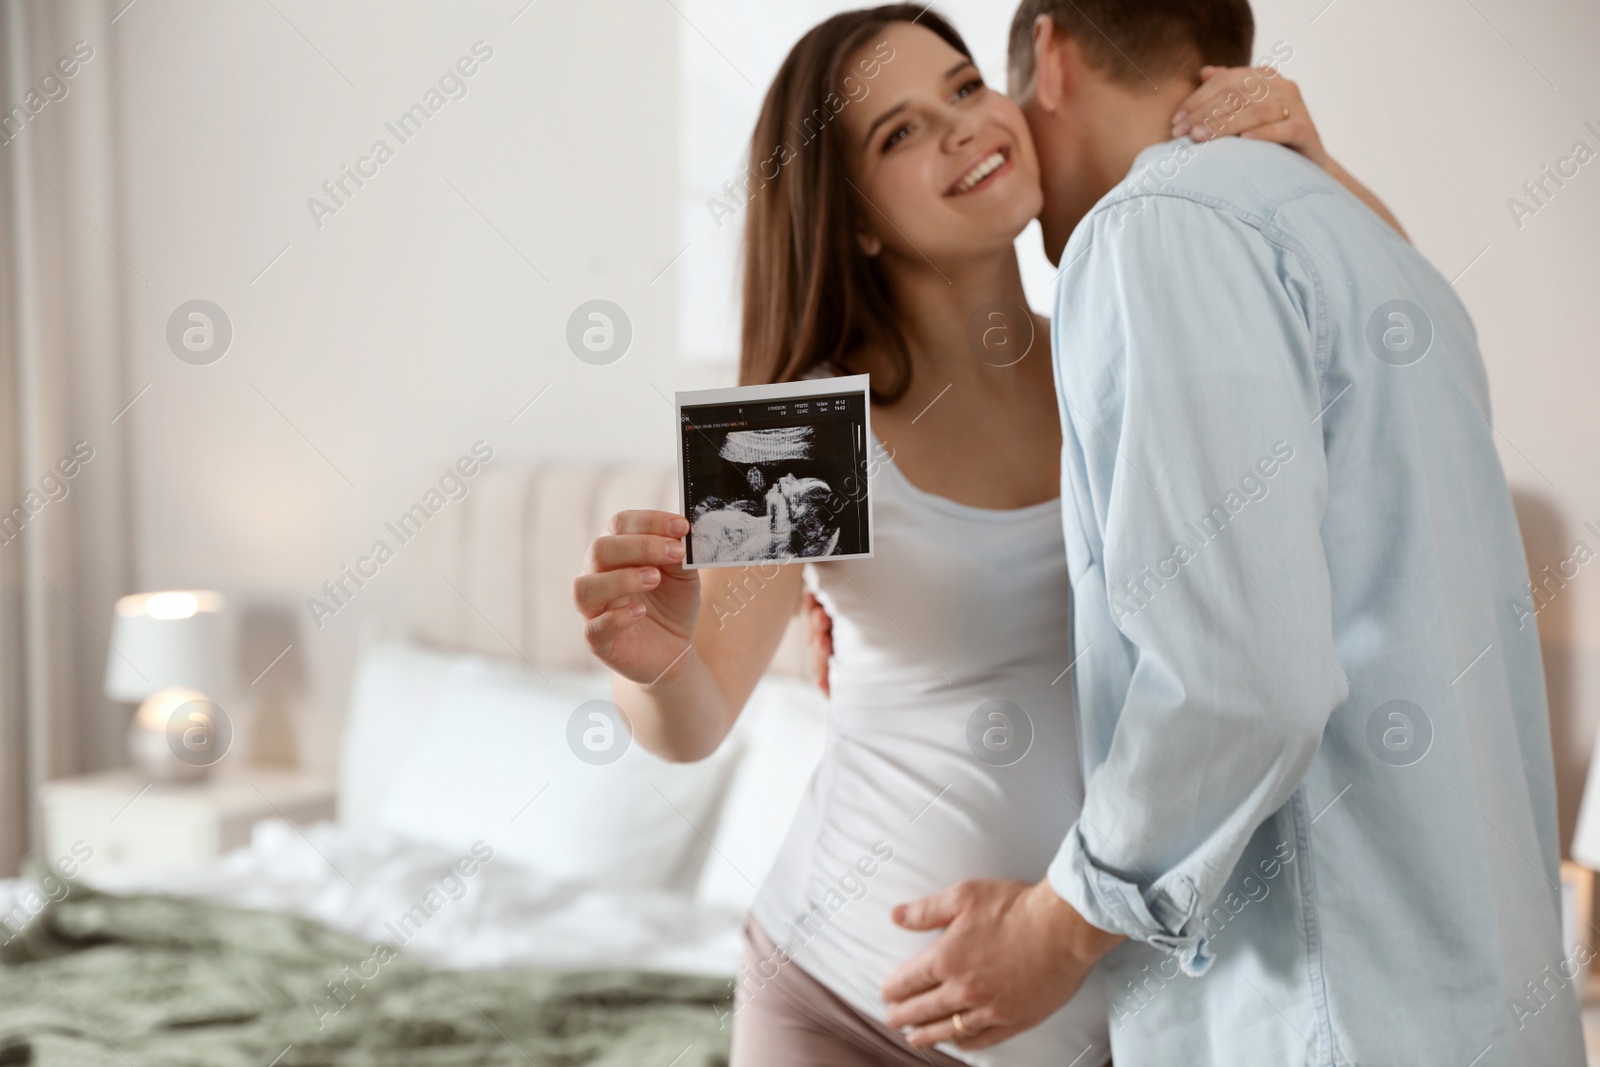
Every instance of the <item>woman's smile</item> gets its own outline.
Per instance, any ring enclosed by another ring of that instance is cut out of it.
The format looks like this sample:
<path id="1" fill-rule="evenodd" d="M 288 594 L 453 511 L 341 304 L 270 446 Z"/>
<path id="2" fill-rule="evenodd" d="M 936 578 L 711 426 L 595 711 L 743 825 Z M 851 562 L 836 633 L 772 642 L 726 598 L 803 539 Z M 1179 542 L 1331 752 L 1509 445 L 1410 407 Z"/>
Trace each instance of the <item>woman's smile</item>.
<path id="1" fill-rule="evenodd" d="M 992 186 L 1014 169 L 1011 164 L 1010 151 L 1006 146 L 1001 146 L 978 157 L 945 192 L 945 196 L 959 196 Z"/>

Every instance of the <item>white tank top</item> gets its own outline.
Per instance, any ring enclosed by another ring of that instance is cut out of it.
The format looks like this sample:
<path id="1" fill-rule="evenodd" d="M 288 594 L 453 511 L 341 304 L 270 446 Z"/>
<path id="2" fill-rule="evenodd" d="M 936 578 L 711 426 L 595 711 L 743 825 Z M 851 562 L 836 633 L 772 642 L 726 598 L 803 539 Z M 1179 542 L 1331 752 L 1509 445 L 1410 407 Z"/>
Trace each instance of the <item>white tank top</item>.
<path id="1" fill-rule="evenodd" d="M 751 908 L 756 921 L 809 973 L 862 1013 L 881 1021 L 886 1011 L 878 990 L 890 972 L 936 940 L 937 934 L 907 932 L 891 922 L 889 909 L 970 878 L 1041 879 L 1076 817 L 1083 795 L 1070 674 L 1070 591 L 1058 499 L 1011 511 L 970 507 L 916 488 L 900 471 L 874 436 L 871 484 L 874 558 L 806 564 L 805 581 L 833 621 L 830 717 L 826 750 L 777 857 Z M 1105 988 L 1097 969 L 1074 999 L 1039 1027 L 982 1051 L 942 1050 L 969 1063 L 999 1066 L 1042 1064 L 1100 1067 L 1110 1055 Z"/>

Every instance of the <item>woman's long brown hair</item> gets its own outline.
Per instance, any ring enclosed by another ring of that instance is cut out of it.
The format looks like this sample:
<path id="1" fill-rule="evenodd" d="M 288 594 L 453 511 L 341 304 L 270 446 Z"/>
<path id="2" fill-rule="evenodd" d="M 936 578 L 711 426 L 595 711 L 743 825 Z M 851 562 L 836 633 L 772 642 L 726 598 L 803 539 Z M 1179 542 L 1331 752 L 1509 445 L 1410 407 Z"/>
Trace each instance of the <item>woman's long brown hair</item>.
<path id="1" fill-rule="evenodd" d="M 911 360 L 880 264 L 862 252 L 856 239 L 870 210 L 849 178 L 849 150 L 838 113 L 871 97 L 873 74 L 893 58 L 893 48 L 881 40 L 851 67 L 845 65 L 894 22 L 916 23 L 935 33 L 969 59 L 972 54 L 954 28 L 943 18 L 917 4 L 894 4 L 835 15 L 810 30 L 789 52 L 766 96 L 751 141 L 743 287 L 740 384 L 760 384 L 795 381 L 820 364 L 838 360 L 863 345 L 880 346 L 896 371 L 891 382 L 872 382 L 872 400 L 887 405 L 903 396 L 911 380 Z"/>

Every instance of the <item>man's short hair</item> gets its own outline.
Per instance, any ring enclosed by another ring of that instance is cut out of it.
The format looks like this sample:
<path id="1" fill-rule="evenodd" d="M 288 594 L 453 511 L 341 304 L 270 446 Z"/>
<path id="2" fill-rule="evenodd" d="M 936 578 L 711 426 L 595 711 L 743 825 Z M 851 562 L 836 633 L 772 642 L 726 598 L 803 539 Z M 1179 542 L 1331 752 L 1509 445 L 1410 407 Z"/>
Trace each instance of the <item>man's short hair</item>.
<path id="1" fill-rule="evenodd" d="M 1008 75 L 1013 92 L 1024 91 L 1036 75 L 1032 30 L 1038 15 L 1050 16 L 1056 28 L 1076 38 L 1088 61 L 1118 82 L 1143 84 L 1191 65 L 1248 66 L 1255 29 L 1248 0 L 1022 0 L 1010 26 Z"/>

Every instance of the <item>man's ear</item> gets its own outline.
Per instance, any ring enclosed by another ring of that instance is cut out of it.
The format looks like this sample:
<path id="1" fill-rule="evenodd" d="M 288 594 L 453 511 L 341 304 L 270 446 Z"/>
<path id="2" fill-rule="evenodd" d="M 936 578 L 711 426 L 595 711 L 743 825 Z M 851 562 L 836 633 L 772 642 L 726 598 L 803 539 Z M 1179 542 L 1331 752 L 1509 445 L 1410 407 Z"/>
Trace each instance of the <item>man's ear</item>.
<path id="1" fill-rule="evenodd" d="M 1065 74 L 1061 52 L 1062 37 L 1050 16 L 1041 14 L 1035 19 L 1032 29 L 1032 42 L 1034 53 L 1034 81 L 1032 89 L 1032 96 L 1044 110 L 1054 113 L 1061 105 L 1065 89 Z"/>
<path id="2" fill-rule="evenodd" d="M 859 229 L 855 234 L 860 248 L 863 254 L 869 257 L 876 257 L 882 251 L 882 243 L 877 235 Z"/>

